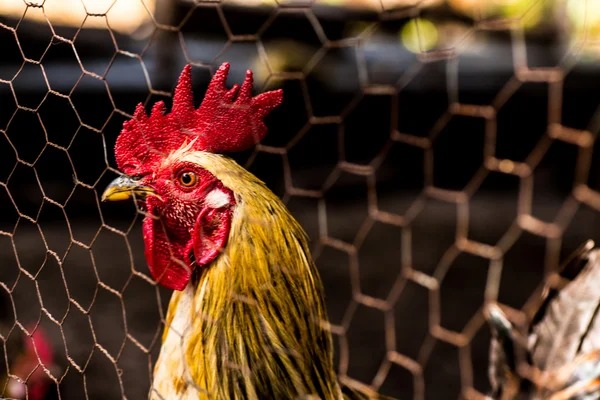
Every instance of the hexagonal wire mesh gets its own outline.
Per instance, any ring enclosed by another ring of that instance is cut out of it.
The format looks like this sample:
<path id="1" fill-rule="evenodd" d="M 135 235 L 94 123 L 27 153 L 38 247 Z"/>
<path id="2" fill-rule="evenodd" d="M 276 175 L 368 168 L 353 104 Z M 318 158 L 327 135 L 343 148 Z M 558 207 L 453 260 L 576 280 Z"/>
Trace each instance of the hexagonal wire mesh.
<path id="1" fill-rule="evenodd" d="M 267 121 L 271 132 L 261 144 L 236 158 L 280 195 L 312 237 L 313 255 L 324 280 L 340 379 L 365 383 L 385 394 L 417 399 L 430 398 L 482 397 L 488 387 L 486 373 L 489 336 L 482 311 L 486 301 L 499 301 L 514 321 L 525 318 L 519 310 L 547 273 L 556 269 L 562 252 L 597 234 L 591 223 L 600 209 L 600 195 L 590 178 L 600 115 L 580 85 L 568 90 L 568 78 L 579 65 L 582 47 L 592 42 L 585 29 L 553 65 L 534 65 L 527 28 L 533 13 L 553 2 L 527 1 L 513 18 L 503 18 L 474 3 L 468 29 L 453 31 L 425 52 L 425 17 L 440 18 L 426 1 L 390 9 L 384 0 L 372 2 L 368 15 L 347 29 L 326 22 L 320 2 L 287 2 L 245 7 L 211 1 L 186 2 L 182 10 L 169 1 L 118 0 L 100 10 L 83 0 L 71 3 L 83 13 L 80 27 L 69 30 L 47 11 L 52 1 L 23 2 L 21 18 L 0 22 L 2 54 L 17 64 L 3 63 L 0 76 L 2 111 L 0 115 L 2 220 L 0 285 L 6 301 L 1 328 L 5 374 L 3 393 L 17 396 L 28 386 L 29 398 L 37 398 L 36 385 L 48 385 L 56 398 L 145 398 L 160 345 L 168 294 L 147 275 L 138 215 L 133 206 L 102 204 L 98 196 L 117 172 L 112 149 L 121 125 L 139 101 L 149 106 L 159 99 L 168 99 L 181 66 L 192 63 L 197 97 L 221 61 L 233 61 L 230 83 L 238 80 L 249 63 L 256 73 L 258 90 L 284 86 L 285 102 Z M 481 44 L 479 37 L 501 37 L 509 43 L 504 55 L 483 53 L 484 70 L 506 61 L 510 73 L 489 83 L 494 88 L 476 96 L 462 86 L 469 78 L 467 54 Z M 150 17 L 133 42 L 110 26 L 116 3 L 133 3 Z M 416 54 L 408 53 L 378 34 L 416 19 Z M 399 67 L 388 74 L 381 65 L 387 62 Z M 25 349 L 33 333 L 35 351 Z M 574 107 L 588 110 L 575 119 Z M 27 16 L 38 14 L 36 28 Z M 373 59 L 384 52 L 391 60 Z"/>

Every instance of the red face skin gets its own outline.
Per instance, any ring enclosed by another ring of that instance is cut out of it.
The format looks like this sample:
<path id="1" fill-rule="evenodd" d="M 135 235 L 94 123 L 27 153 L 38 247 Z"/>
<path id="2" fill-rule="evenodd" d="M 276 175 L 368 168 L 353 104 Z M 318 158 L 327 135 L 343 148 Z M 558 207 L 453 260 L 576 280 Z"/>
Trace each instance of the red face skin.
<path id="1" fill-rule="evenodd" d="M 183 290 L 189 281 L 193 270 L 197 266 L 203 266 L 214 260 L 225 246 L 229 235 L 232 214 L 235 203 L 233 192 L 224 186 L 214 175 L 192 163 L 180 162 L 144 175 L 138 184 L 154 189 L 156 195 L 149 195 L 144 203 L 148 213 L 143 223 L 143 233 L 146 259 L 153 278 L 165 287 L 175 290 Z M 221 190 L 229 199 L 228 204 L 215 204 L 206 200 L 206 196 L 214 190 Z"/>

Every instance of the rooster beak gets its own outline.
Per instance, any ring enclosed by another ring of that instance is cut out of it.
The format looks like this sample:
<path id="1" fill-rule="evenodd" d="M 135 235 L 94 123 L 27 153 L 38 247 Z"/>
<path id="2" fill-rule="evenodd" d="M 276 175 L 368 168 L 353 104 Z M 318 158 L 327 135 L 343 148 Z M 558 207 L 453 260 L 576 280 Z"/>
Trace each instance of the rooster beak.
<path id="1" fill-rule="evenodd" d="M 140 182 L 129 176 L 120 176 L 111 182 L 107 187 L 101 197 L 101 201 L 117 201 L 126 200 L 132 197 L 134 197 L 139 200 L 144 198 L 149 195 L 156 195 L 155 190 L 151 187 L 140 185 Z"/>

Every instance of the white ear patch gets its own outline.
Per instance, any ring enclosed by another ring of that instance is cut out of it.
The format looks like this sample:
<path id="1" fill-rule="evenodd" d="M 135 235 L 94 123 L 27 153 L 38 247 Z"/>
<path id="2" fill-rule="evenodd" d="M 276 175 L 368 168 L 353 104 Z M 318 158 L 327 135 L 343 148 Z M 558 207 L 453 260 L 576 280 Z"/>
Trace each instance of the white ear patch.
<path id="1" fill-rule="evenodd" d="M 229 195 L 222 191 L 218 189 L 213 189 L 205 198 L 205 204 L 212 208 L 220 208 L 230 203 L 230 199 Z"/>

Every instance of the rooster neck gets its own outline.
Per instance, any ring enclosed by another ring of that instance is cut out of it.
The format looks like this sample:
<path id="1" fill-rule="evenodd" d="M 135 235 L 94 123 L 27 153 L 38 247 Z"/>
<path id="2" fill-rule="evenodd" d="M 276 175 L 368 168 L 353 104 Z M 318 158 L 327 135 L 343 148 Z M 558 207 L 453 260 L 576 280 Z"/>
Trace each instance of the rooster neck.
<path id="1" fill-rule="evenodd" d="M 186 366 L 183 351 L 183 344 L 189 340 L 190 332 L 192 325 L 192 316 L 195 285 L 190 281 L 184 290 L 173 293 L 166 316 L 167 324 L 163 333 L 161 351 L 154 370 L 153 382 L 150 398 L 155 399 L 164 399 L 178 396 L 182 399 L 201 399 L 200 394 L 188 393 L 188 383 L 193 381 Z"/>
<path id="2" fill-rule="evenodd" d="M 322 285 L 309 251 L 305 233 L 278 198 L 258 179 L 233 162 L 209 155 L 211 163 L 200 157 L 196 160 L 222 181 L 237 197 L 227 246 L 214 262 L 202 270 L 197 282 L 190 282 L 184 291 L 175 293 L 169 306 L 163 344 L 155 370 L 154 387 L 165 398 L 199 399 L 202 393 L 210 393 L 210 398 L 227 399 L 290 398 L 315 395 L 327 400 L 342 398 L 333 367 L 333 349 L 330 333 L 322 328 L 322 323 L 327 321 Z M 168 326 L 180 327 L 180 333 Z"/>

